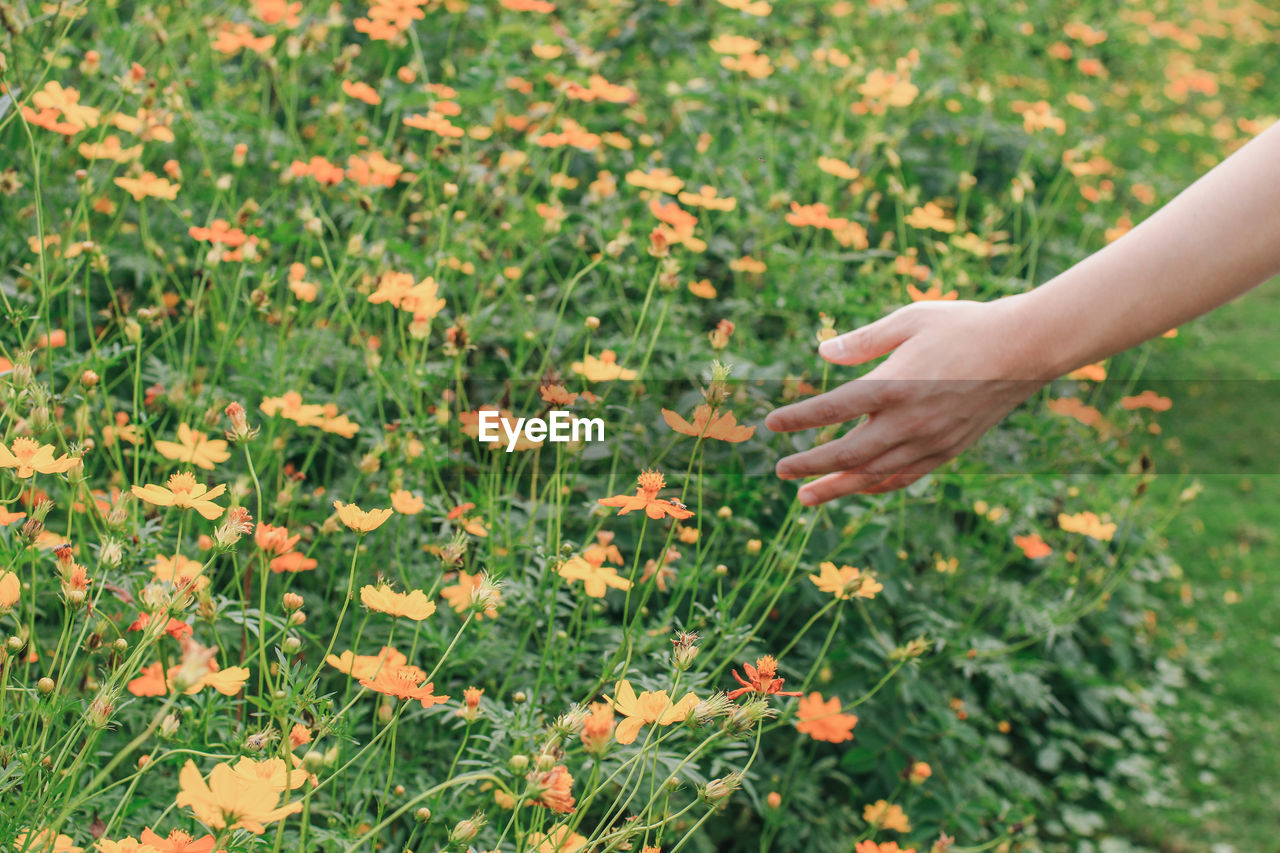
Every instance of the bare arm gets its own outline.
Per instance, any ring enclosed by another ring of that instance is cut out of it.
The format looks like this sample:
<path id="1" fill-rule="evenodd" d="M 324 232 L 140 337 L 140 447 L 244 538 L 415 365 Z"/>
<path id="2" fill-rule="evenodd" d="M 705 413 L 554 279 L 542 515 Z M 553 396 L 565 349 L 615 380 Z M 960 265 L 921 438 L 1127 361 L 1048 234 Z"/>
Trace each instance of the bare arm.
<path id="1" fill-rule="evenodd" d="M 844 422 L 865 414 L 869 418 L 838 439 L 778 461 L 777 474 L 786 479 L 825 475 L 801 487 L 800 500 L 812 505 L 857 492 L 879 492 L 903 487 L 964 450 L 1044 383 L 1079 366 L 1115 354 L 1215 308 L 1280 273 L 1280 126 L 1277 122 L 1119 240 L 1031 292 L 990 302 L 929 302 L 912 304 L 878 321 L 823 343 L 818 352 L 833 364 L 854 365 L 891 353 L 890 357 L 863 376 L 826 393 L 771 412 L 765 424 L 774 431 L 793 431 Z"/>

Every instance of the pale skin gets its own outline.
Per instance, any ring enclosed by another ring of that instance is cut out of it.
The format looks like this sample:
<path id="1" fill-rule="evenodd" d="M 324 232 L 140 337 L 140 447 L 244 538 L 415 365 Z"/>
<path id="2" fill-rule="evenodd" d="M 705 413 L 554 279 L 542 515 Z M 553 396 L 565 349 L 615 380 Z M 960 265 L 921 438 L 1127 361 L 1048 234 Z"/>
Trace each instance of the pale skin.
<path id="1" fill-rule="evenodd" d="M 837 439 L 779 460 L 775 470 L 782 479 L 818 478 L 802 484 L 798 498 L 810 506 L 857 493 L 882 493 L 907 486 L 965 450 L 1020 403 L 1055 378 L 1077 368 L 1121 352 L 1220 306 L 1280 273 L 1280 126 L 1277 122 L 1120 239 L 1030 292 L 989 302 L 939 301 L 913 303 L 873 323 L 822 342 L 818 354 L 835 365 L 856 365 L 889 355 L 869 372 L 830 391 L 772 411 L 764 422 L 771 431 L 790 432 L 865 419 Z"/>

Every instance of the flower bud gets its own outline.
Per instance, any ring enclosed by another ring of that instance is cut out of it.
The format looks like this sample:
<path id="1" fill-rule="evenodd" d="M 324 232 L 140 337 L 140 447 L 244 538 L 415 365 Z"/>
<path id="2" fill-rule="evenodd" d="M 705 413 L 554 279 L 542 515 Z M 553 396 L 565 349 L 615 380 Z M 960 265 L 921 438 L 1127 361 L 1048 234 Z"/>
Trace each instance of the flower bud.
<path id="1" fill-rule="evenodd" d="M 418 823 L 422 823 L 424 824 L 430 821 L 432 814 L 430 809 L 426 807 L 419 807 L 414 814 L 414 818 Z"/>
<path id="2" fill-rule="evenodd" d="M 742 774 L 736 771 L 723 777 L 712 780 L 699 789 L 699 798 L 710 807 L 716 808 L 726 802 L 731 795 L 741 784 Z"/>
<path id="3" fill-rule="evenodd" d="M 54 691 L 56 685 L 53 679 L 47 676 L 40 678 L 37 684 L 37 689 L 41 695 L 48 696 Z"/>
<path id="4" fill-rule="evenodd" d="M 281 649 L 285 655 L 296 655 L 300 650 L 302 645 L 301 640 L 297 637 L 288 637 L 281 643 Z"/>
<path id="5" fill-rule="evenodd" d="M 283 595 L 282 600 L 283 607 L 286 611 L 291 612 L 298 610 L 303 606 L 304 600 L 302 596 L 296 593 L 288 592 Z"/>
<path id="6" fill-rule="evenodd" d="M 459 821 L 449 833 L 449 842 L 454 845 L 465 846 L 475 839 L 485 822 L 484 814 L 476 813 L 473 817 Z"/>

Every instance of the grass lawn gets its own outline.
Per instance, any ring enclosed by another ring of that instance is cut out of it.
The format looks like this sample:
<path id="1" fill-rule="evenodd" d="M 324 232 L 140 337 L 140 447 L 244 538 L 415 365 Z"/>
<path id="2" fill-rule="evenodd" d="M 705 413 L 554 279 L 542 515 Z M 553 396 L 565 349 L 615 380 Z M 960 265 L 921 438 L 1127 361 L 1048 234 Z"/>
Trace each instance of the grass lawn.
<path id="1" fill-rule="evenodd" d="M 1210 652 L 1208 684 L 1191 686 L 1181 698 L 1189 710 L 1176 734 L 1170 765 L 1183 777 L 1189 796 L 1172 821 L 1145 808 L 1132 809 L 1126 820 L 1137 837 L 1170 850 L 1219 850 L 1276 851 L 1277 803 L 1280 799 L 1280 720 L 1276 714 L 1276 698 L 1280 693 L 1280 594 L 1274 581 L 1280 548 L 1280 466 L 1276 452 L 1274 406 L 1280 367 L 1280 282 L 1274 282 L 1186 328 L 1170 346 L 1156 348 L 1146 374 L 1176 380 L 1186 396 L 1216 395 L 1223 403 L 1208 408 L 1222 416 L 1208 418 L 1197 404 L 1180 407 L 1178 401 L 1161 419 L 1166 435 L 1179 439 L 1188 470 L 1204 489 L 1168 531 L 1170 555 L 1184 568 L 1186 586 L 1169 589 L 1174 601 L 1182 603 L 1189 652 Z M 1175 491 L 1188 484 L 1179 476 L 1161 476 L 1152 488 Z"/>

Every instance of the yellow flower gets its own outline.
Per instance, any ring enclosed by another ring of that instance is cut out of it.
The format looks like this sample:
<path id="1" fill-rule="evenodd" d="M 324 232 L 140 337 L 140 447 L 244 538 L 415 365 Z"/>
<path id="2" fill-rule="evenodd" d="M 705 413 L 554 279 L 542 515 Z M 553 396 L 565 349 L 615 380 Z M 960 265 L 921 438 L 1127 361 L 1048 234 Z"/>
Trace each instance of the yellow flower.
<path id="1" fill-rule="evenodd" d="M 0 613 L 8 612 L 19 600 L 21 587 L 20 580 L 14 572 L 4 570 L 0 575 Z"/>
<path id="2" fill-rule="evenodd" d="M 1114 522 L 1104 523 L 1094 512 L 1086 511 L 1073 515 L 1059 513 L 1058 520 L 1060 528 L 1068 532 L 1079 533 L 1099 541 L 1109 541 L 1113 538 L 1118 525 Z"/>
<path id="3" fill-rule="evenodd" d="M 358 532 L 367 533 L 376 529 L 384 523 L 392 514 L 392 509 L 373 509 L 365 511 L 353 504 L 345 504 L 335 500 L 333 504 L 338 513 L 340 519 L 347 527 Z"/>
<path id="4" fill-rule="evenodd" d="M 383 584 L 376 587 L 369 585 L 362 587 L 360 595 L 362 603 L 371 609 L 397 617 L 407 618 L 416 621 L 421 621 L 431 616 L 436 610 L 436 605 L 428 599 L 420 589 L 405 593 L 394 592 L 389 586 Z"/>
<path id="5" fill-rule="evenodd" d="M 212 670 L 184 691 L 187 695 L 194 695 L 206 687 L 210 687 L 223 695 L 232 696 L 239 692 L 243 687 L 250 675 L 250 669 L 243 667 L 232 666 L 225 669 Z"/>
<path id="6" fill-rule="evenodd" d="M 597 357 L 587 354 L 583 360 L 572 364 L 572 371 L 584 376 L 588 381 L 599 382 L 611 381 L 616 379 L 627 380 L 635 379 L 638 375 L 635 370 L 624 368 L 616 362 L 616 353 L 611 350 L 605 350 Z"/>
<path id="7" fill-rule="evenodd" d="M 825 561 L 820 564 L 820 574 L 809 575 L 809 579 L 822 591 L 834 595 L 837 599 L 846 600 L 852 597 L 873 598 L 884 587 L 871 575 L 862 573 L 859 569 L 846 565 L 837 568 L 833 562 Z"/>
<path id="8" fill-rule="evenodd" d="M 148 171 L 138 178 L 119 177 L 114 180 L 115 184 L 123 189 L 139 202 L 148 197 L 152 197 L 165 200 L 175 200 L 180 185 L 171 183 Z"/>
<path id="9" fill-rule="evenodd" d="M 193 508 L 208 520 L 215 520 L 222 515 L 224 508 L 216 504 L 212 501 L 223 494 L 226 488 L 225 484 L 219 484 L 211 489 L 203 484 L 197 483 L 193 474 L 188 471 L 169 476 L 166 487 L 150 484 L 142 486 L 133 485 L 130 490 L 138 498 L 158 506 L 174 506 L 180 508 Z"/>
<path id="10" fill-rule="evenodd" d="M 55 458 L 53 454 L 54 450 L 53 445 L 43 445 L 31 438 L 20 437 L 14 439 L 9 448 L 0 443 L 0 468 L 16 468 L 16 475 L 20 478 L 29 478 L 36 473 L 49 474 L 67 472 L 79 462 L 78 458 L 65 455 Z"/>
<path id="11" fill-rule="evenodd" d="M 673 703 L 665 690 L 654 692 L 645 691 L 637 695 L 628 680 L 622 679 L 617 684 L 614 698 L 606 697 L 617 711 L 626 718 L 616 727 L 615 738 L 619 744 L 629 744 L 635 741 L 640 729 L 647 724 L 665 726 L 683 721 L 700 700 L 691 692 L 686 694 L 677 703 Z"/>
<path id="12" fill-rule="evenodd" d="M 21 832 L 13 839 L 17 850 L 29 850 L 33 853 L 83 853 L 84 848 L 73 845 L 71 838 L 64 834 L 59 834 L 55 837 L 49 829 L 43 829 L 32 834 L 28 832 Z"/>
<path id="13" fill-rule="evenodd" d="M 577 853 L 585 847 L 588 839 L 581 835 L 570 830 L 568 826 L 561 825 L 552 829 L 547 833 L 532 833 L 528 841 L 534 845 L 534 853 Z"/>
<path id="14" fill-rule="evenodd" d="M 833 176 L 847 180 L 853 180 L 859 177 L 861 173 L 858 169 L 852 167 L 843 160 L 831 157 L 821 156 L 817 161 L 819 169 L 824 172 Z"/>
<path id="15" fill-rule="evenodd" d="M 155 449 L 167 459 L 194 464 L 199 467 L 210 470 L 217 464 L 227 461 L 230 457 L 227 441 L 219 439 L 208 439 L 205 433 L 193 430 L 185 424 L 180 424 L 178 428 L 178 442 L 156 440 Z"/>
<path id="16" fill-rule="evenodd" d="M 404 489 L 393 492 L 390 496 L 392 507 L 396 512 L 407 515 L 415 515 L 421 512 L 425 505 L 424 500 Z"/>
<path id="17" fill-rule="evenodd" d="M 908 817 L 900 806 L 890 804 L 883 799 L 864 807 L 863 819 L 877 829 L 884 830 L 891 830 L 904 833 L 912 831 Z"/>
<path id="18" fill-rule="evenodd" d="M 193 584 L 196 590 L 205 588 L 209 583 L 209 579 L 202 575 L 204 565 L 198 561 L 190 559 L 176 553 L 173 557 L 158 555 L 151 569 L 156 579 L 178 586 Z"/>
<path id="19" fill-rule="evenodd" d="M 356 655 L 350 650 L 345 651 L 339 656 L 330 655 L 326 657 L 326 663 L 358 680 L 365 680 L 374 678 L 382 668 L 397 669 L 406 665 L 408 661 L 406 656 L 391 647 L 383 647 L 379 654 L 366 656 Z"/>
<path id="20" fill-rule="evenodd" d="M 570 580 L 580 580 L 584 582 L 586 595 L 601 599 L 606 593 L 608 587 L 626 590 L 631 588 L 633 582 L 619 576 L 615 568 L 602 564 L 594 565 L 582 557 L 575 555 L 561 564 L 557 570 L 560 576 Z"/>
<path id="21" fill-rule="evenodd" d="M 281 792 L 271 780 L 248 772 L 238 772 L 225 762 L 215 765 L 206 782 L 193 761 L 188 760 L 180 773 L 179 781 L 181 789 L 176 798 L 176 805 L 190 808 L 198 819 L 214 830 L 241 829 L 260 835 L 265 831 L 265 824 L 274 822 L 301 811 L 302 803 L 298 801 L 277 807 Z"/>

